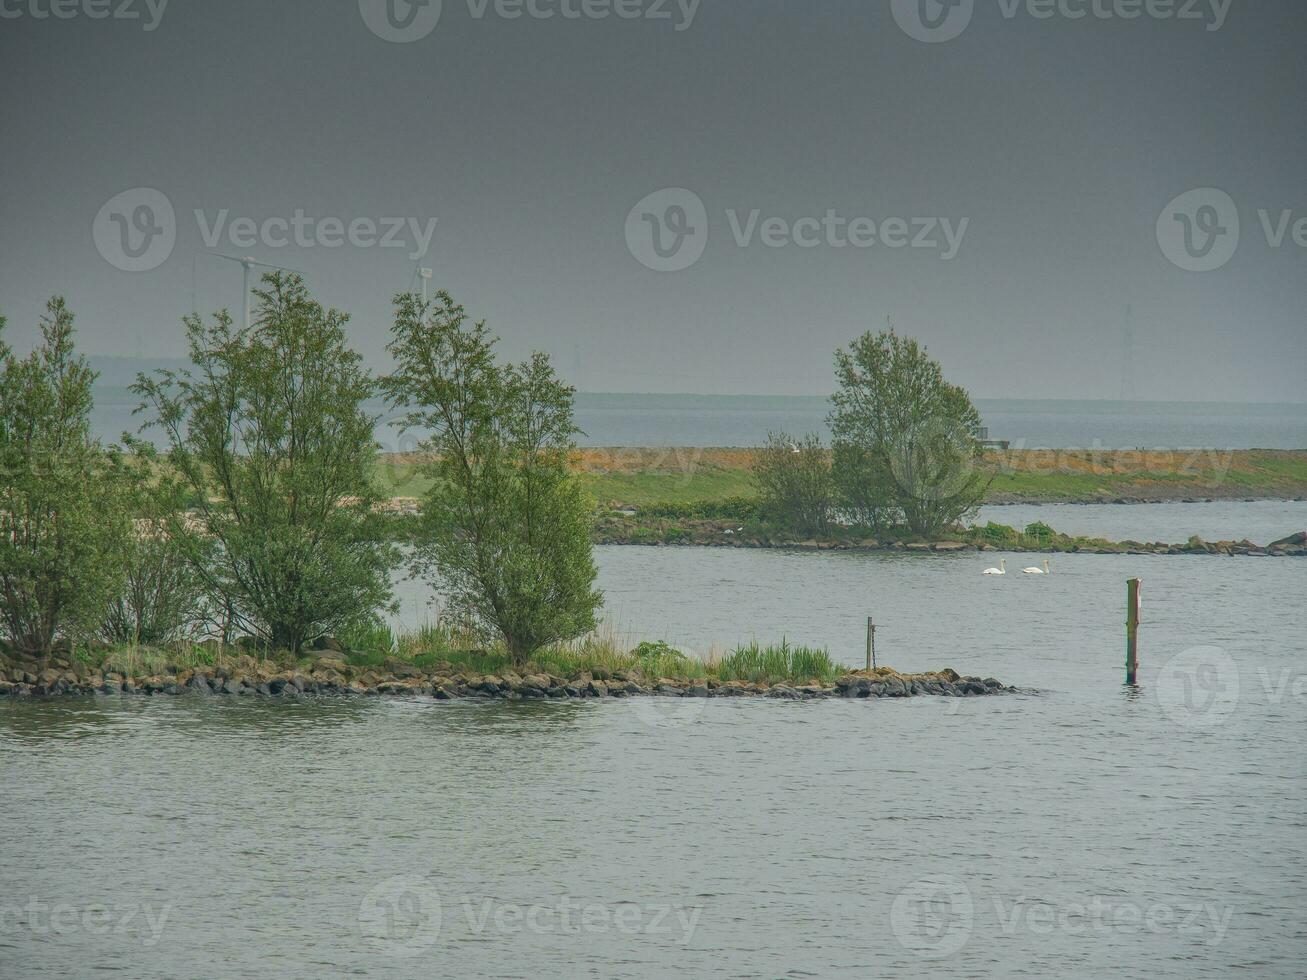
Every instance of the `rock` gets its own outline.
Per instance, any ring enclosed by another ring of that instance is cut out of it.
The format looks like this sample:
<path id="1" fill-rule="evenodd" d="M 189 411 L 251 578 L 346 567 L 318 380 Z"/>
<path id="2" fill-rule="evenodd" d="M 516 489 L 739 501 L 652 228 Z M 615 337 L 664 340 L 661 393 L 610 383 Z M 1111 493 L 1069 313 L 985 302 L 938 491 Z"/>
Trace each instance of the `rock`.
<path id="1" fill-rule="evenodd" d="M 343 651 L 332 649 L 311 651 L 308 658 L 316 664 L 335 665 L 345 666 L 346 662 L 346 657 Z"/>
<path id="2" fill-rule="evenodd" d="M 686 690 L 685 696 L 701 698 L 709 697 L 709 690 L 707 686 L 701 683 L 695 683 Z"/>
<path id="3" fill-rule="evenodd" d="M 1302 546 L 1307 545 L 1307 531 L 1301 531 L 1271 543 L 1267 548 L 1279 548 L 1284 549 L 1291 546 Z"/>
<path id="4" fill-rule="evenodd" d="M 197 673 L 192 675 L 186 683 L 186 687 L 191 690 L 201 694 L 208 694 L 212 692 L 208 680 L 202 675 Z"/>
<path id="5" fill-rule="evenodd" d="M 395 657 L 387 657 L 383 662 L 383 668 L 396 678 L 407 679 L 421 676 L 421 671 L 411 663 Z"/>
<path id="6" fill-rule="evenodd" d="M 345 647 L 335 637 L 329 636 L 322 636 L 314 640 L 311 646 L 312 651 L 345 652 Z"/>

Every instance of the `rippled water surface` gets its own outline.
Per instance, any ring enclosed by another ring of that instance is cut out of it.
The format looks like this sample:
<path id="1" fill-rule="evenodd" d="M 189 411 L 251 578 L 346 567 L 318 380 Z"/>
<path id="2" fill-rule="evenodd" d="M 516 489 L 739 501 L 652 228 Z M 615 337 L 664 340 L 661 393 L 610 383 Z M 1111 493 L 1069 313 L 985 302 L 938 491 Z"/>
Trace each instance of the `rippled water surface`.
<path id="1" fill-rule="evenodd" d="M 598 552 L 612 616 L 635 637 L 664 637 L 702 649 L 754 637 L 824 644 L 848 664 L 861 660 L 865 616 L 877 617 L 879 659 L 903 668 L 951 667 L 1031 688 L 1019 696 L 862 702 L 652 701 L 521 704 L 170 698 L 0 702 L 0 976 L 497 977 L 1301 977 L 1307 940 L 1307 773 L 1301 745 L 1307 719 L 1307 645 L 1300 624 L 1307 566 L 1301 559 L 1059 556 L 1050 577 L 1020 575 L 1030 556 L 1008 555 L 1010 575 L 984 578 L 980 568 L 1003 556 L 884 556 L 661 548 L 602 548 Z M 1125 578 L 1144 579 L 1141 686 L 1121 686 Z M 423 597 L 410 590 L 406 613 L 417 616 Z"/>

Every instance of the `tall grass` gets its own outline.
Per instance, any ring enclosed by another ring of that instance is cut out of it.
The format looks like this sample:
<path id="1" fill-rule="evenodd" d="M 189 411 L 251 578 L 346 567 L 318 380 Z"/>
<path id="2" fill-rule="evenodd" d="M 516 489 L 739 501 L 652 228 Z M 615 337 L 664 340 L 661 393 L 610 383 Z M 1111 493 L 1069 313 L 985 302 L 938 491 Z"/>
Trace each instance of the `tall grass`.
<path id="1" fill-rule="evenodd" d="M 831 659 L 826 650 L 800 646 L 792 646 L 783 638 L 779 645 L 761 646 L 755 641 L 746 646 L 739 647 L 716 665 L 719 679 L 769 683 L 788 681 L 803 683 L 809 681 L 830 682 L 842 671 Z"/>

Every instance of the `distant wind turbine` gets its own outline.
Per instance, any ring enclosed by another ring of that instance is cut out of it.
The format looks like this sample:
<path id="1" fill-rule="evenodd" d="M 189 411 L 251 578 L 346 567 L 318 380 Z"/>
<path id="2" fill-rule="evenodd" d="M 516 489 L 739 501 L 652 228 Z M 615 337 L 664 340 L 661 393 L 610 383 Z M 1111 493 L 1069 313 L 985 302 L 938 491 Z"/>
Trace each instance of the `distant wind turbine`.
<path id="1" fill-rule="evenodd" d="M 414 280 L 420 276 L 422 280 L 422 297 L 424 304 L 428 299 L 428 292 L 433 273 L 431 268 L 415 265 L 414 271 L 410 278 L 409 293 L 413 292 Z"/>
<path id="2" fill-rule="evenodd" d="M 244 305 L 243 328 L 248 329 L 250 324 L 251 312 L 251 302 L 250 275 L 252 267 L 256 266 L 272 269 L 291 272 L 304 277 L 303 273 L 298 270 L 266 263 L 260 262 L 249 256 L 243 257 L 237 257 L 210 250 L 204 250 L 208 254 L 240 264 L 243 269 L 243 287 Z"/>

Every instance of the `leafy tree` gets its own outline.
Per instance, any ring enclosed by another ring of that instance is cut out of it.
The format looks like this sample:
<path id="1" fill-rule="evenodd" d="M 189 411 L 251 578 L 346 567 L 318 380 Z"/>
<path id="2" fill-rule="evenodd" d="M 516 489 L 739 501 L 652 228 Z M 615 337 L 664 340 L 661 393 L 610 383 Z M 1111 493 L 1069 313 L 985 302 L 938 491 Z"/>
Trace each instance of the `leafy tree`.
<path id="1" fill-rule="evenodd" d="M 74 318 L 61 297 L 53 297 L 40 323 L 42 341 L 28 357 L 20 360 L 0 341 L 0 632 L 21 652 L 49 655 L 58 639 L 70 639 L 94 625 L 118 584 L 129 528 L 120 491 L 123 485 L 120 453 L 103 450 L 90 434 L 89 422 L 95 374 L 74 350 Z"/>
<path id="2" fill-rule="evenodd" d="M 159 466 L 153 446 L 138 445 L 128 464 L 124 497 L 133 527 L 126 543 L 123 578 L 117 594 L 110 600 L 99 634 L 110 643 L 159 646 L 180 641 L 200 623 L 204 607 L 204 582 L 188 555 L 169 528 L 172 517 L 185 509 L 184 485 L 171 473 Z"/>
<path id="3" fill-rule="evenodd" d="M 757 452 L 753 466 L 753 478 L 759 492 L 759 513 L 764 520 L 797 533 L 809 536 L 823 534 L 829 526 L 832 501 L 832 485 L 830 461 L 817 434 L 809 434 L 797 443 L 785 432 L 768 433 L 767 445 Z"/>
<path id="4" fill-rule="evenodd" d="M 133 388 L 168 438 L 168 462 L 196 501 L 191 522 L 174 515 L 167 526 L 227 622 L 274 648 L 297 651 L 303 644 L 367 616 L 390 601 L 389 575 L 399 557 L 374 506 L 379 497 L 373 478 L 377 449 L 373 434 L 376 418 L 363 408 L 376 385 L 344 338 L 346 315 L 312 301 L 298 276 L 276 272 L 263 276 L 254 326 L 237 331 L 224 310 L 206 326 L 197 315 L 185 319 L 192 369 L 139 377 Z"/>
<path id="5" fill-rule="evenodd" d="M 870 331 L 836 354 L 837 391 L 829 421 L 833 435 L 835 480 L 845 506 L 856 518 L 877 528 L 900 518 L 916 535 L 931 536 L 975 509 L 989 484 L 981 469 L 980 417 L 965 390 L 944 380 L 940 367 L 916 341 L 890 330 L 873 335 Z"/>
<path id="6" fill-rule="evenodd" d="M 431 456 L 424 473 L 434 481 L 424 500 L 415 543 L 415 567 L 447 595 L 452 610 L 484 634 L 498 634 L 519 665 L 540 647 L 581 636 L 594 628 L 602 596 L 593 586 L 596 575 L 590 538 L 594 509 L 568 465 L 568 454 L 574 447 L 573 390 L 558 380 L 546 356 L 538 353 L 522 364 L 499 364 L 484 322 L 469 324 L 464 309 L 442 290 L 430 304 L 413 295 L 398 295 L 391 350 L 397 369 L 382 384 L 393 404 L 406 410 L 400 421 L 402 429 L 430 433 L 420 447 Z"/>

